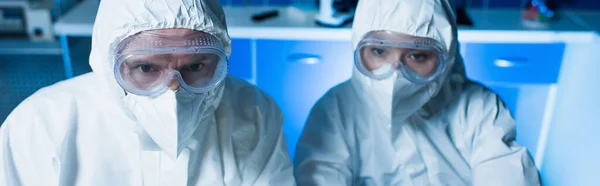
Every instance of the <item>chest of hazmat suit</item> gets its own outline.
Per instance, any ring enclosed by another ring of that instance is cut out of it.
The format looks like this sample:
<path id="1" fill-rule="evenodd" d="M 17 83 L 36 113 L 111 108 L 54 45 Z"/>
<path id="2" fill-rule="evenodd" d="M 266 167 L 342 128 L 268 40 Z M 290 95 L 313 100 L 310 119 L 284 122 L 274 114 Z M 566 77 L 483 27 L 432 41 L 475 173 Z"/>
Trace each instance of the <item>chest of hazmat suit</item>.
<path id="1" fill-rule="evenodd" d="M 375 80 L 366 76 L 355 67 L 352 78 L 333 88 L 320 99 L 311 112 L 297 146 L 294 162 L 297 185 L 347 185 L 410 186 L 439 185 L 458 186 L 465 185 L 488 186 L 507 186 L 540 185 L 537 169 L 526 149 L 515 142 L 515 123 L 506 107 L 497 95 L 482 86 L 466 80 L 461 57 L 458 50 L 457 31 L 453 7 L 449 0 L 364 0 L 359 2 L 353 25 L 353 42 L 355 50 L 363 35 L 371 31 L 381 30 L 434 39 L 445 46 L 446 68 L 437 79 L 423 85 L 412 84 L 401 77 L 394 82 Z"/>
<path id="2" fill-rule="evenodd" d="M 294 185 L 291 163 L 282 131 L 283 116 L 273 100 L 254 86 L 233 77 L 227 77 L 214 89 L 208 92 L 204 100 L 193 108 L 194 112 L 187 121 L 196 121 L 186 124 L 174 122 L 167 126 L 139 123 L 149 118 L 142 118 L 128 106 L 125 92 L 115 80 L 113 61 L 114 49 L 119 42 L 131 35 L 148 30 L 179 28 L 201 31 L 214 36 L 222 43 L 228 56 L 230 52 L 230 42 L 222 9 L 216 0 L 102 0 L 94 26 L 90 62 L 93 72 L 73 78 L 39 90 L 20 104 L 10 115 L 0 129 L 0 186 L 71 186 L 75 185 L 96 186 L 143 186 L 163 185 L 173 186 L 196 185 Z M 167 130 L 174 128 L 178 131 Z"/>

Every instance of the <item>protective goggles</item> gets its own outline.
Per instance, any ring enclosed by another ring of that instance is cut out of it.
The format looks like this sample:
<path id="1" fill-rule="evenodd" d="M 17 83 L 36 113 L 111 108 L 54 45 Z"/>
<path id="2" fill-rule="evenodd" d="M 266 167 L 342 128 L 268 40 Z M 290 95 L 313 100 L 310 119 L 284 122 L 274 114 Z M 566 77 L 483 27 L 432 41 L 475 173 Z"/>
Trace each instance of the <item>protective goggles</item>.
<path id="1" fill-rule="evenodd" d="M 416 37 L 403 34 L 386 31 L 373 31 L 366 34 L 359 43 L 355 52 L 355 64 L 361 73 L 373 79 L 381 80 L 391 77 L 395 71 L 399 71 L 405 78 L 414 83 L 427 83 L 438 77 L 442 73 L 445 66 L 443 45 L 433 39 Z"/>
<path id="2" fill-rule="evenodd" d="M 136 95 L 151 96 L 161 93 L 167 89 L 168 84 L 174 80 L 178 81 L 181 88 L 189 92 L 198 94 L 205 93 L 215 88 L 223 81 L 226 76 L 228 67 L 227 60 L 222 43 L 215 37 L 207 33 L 194 31 L 188 34 L 168 34 L 151 31 L 145 31 L 127 38 L 118 45 L 115 60 L 114 72 L 117 81 L 126 91 Z"/>

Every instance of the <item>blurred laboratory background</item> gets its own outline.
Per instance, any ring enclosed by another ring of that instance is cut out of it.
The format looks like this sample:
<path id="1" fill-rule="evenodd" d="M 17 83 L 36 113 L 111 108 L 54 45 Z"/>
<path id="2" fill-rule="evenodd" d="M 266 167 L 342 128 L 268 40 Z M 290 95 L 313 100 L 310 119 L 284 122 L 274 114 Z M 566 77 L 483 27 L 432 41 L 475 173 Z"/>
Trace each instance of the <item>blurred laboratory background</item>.
<path id="1" fill-rule="evenodd" d="M 600 61 L 600 35 L 600 0 L 456 0 L 459 29 L 459 39 L 468 77 L 483 84 L 500 95 L 516 119 L 518 142 L 528 148 L 542 174 L 545 185 L 600 185 L 596 178 L 599 172 L 590 166 L 600 167 L 600 138 L 593 131 L 600 131 Z M 332 87 L 350 78 L 353 66 L 353 54 L 351 42 L 351 21 L 357 0 L 222 0 L 233 47 L 230 62 L 229 73 L 256 85 L 273 97 L 279 105 L 285 116 L 284 128 L 289 150 L 292 156 L 307 116 L 314 103 Z M 100 0 L 0 0 L 0 124 L 19 103 L 42 87 L 92 71 L 88 63 L 93 24 Z"/>

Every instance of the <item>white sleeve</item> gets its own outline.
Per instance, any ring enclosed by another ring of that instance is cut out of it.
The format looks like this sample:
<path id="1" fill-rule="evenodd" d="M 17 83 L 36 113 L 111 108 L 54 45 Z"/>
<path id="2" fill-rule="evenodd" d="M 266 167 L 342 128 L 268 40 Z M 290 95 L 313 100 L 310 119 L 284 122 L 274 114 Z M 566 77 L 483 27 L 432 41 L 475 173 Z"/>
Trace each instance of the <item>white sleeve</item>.
<path id="1" fill-rule="evenodd" d="M 26 100 L 15 109 L 8 117 L 0 128 L 0 186 L 33 185 L 48 185 L 50 186 L 58 184 L 58 174 L 53 168 L 53 155 L 52 144 L 48 138 L 46 128 L 40 125 L 45 120 L 38 115 L 43 109 L 39 107 L 35 107 L 33 102 Z"/>
<path id="2" fill-rule="evenodd" d="M 344 135 L 339 115 L 339 109 L 335 107 L 339 104 L 331 103 L 336 101 L 327 95 L 318 102 L 312 110 L 296 147 L 296 152 L 294 160 L 295 174 L 296 180 L 298 185 L 322 185 L 326 186 L 335 185 L 352 185 L 351 157 L 348 143 Z"/>
<path id="3" fill-rule="evenodd" d="M 21 185 L 18 178 L 15 174 L 16 169 L 14 163 L 12 156 L 12 151 L 9 144 L 7 129 L 6 128 L 8 127 L 5 122 L 0 129 L 0 186 Z"/>
<path id="4" fill-rule="evenodd" d="M 5 166 L 10 166 L 4 161 L 7 161 L 11 159 L 13 159 L 8 156 L 10 153 L 10 149 L 8 148 L 4 138 L 6 138 L 6 136 L 4 128 L 0 126 L 0 186 L 3 186 L 8 185 L 7 177 L 6 172 L 10 169 Z"/>
<path id="5" fill-rule="evenodd" d="M 533 186 L 540 185 L 540 181 L 537 169 L 534 164 L 532 159 L 526 148 L 518 145 L 515 140 L 516 131 L 514 119 L 511 117 L 510 113 L 504 104 L 497 95 L 488 90 L 482 88 L 471 92 L 467 109 L 467 117 L 468 129 L 466 138 L 471 140 L 467 142 L 471 149 L 469 161 L 472 168 L 473 186 L 503 186 L 507 185 L 516 186 Z"/>

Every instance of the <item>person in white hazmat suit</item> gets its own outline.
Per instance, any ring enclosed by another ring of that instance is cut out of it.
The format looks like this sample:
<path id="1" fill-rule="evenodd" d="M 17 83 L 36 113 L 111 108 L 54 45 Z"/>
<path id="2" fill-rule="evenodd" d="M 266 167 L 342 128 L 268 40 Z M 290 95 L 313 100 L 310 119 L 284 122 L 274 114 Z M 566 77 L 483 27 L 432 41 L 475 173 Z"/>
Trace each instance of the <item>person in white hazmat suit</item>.
<path id="1" fill-rule="evenodd" d="M 458 47 L 456 23 L 453 6 L 448 0 L 361 0 L 358 5 L 352 29 L 355 54 L 355 68 L 351 79 L 331 89 L 313 108 L 298 142 L 294 162 L 297 185 L 378 185 L 382 186 L 401 185 L 450 185 L 505 186 L 540 185 L 538 172 L 527 150 L 515 142 L 515 125 L 510 113 L 497 95 L 480 85 L 467 80 Z"/>
<path id="2" fill-rule="evenodd" d="M 94 26 L 90 62 L 93 72 L 41 89 L 21 103 L 10 115 L 0 129 L 0 185 L 13 186 L 22 185 L 67 186 L 80 185 L 91 186 L 142 185 L 146 186 L 159 185 L 179 186 L 190 185 L 294 185 L 293 170 L 282 131 L 283 117 L 278 107 L 272 99 L 257 88 L 241 80 L 227 76 L 227 61 L 231 47 L 223 11 L 217 0 L 102 0 Z"/>

